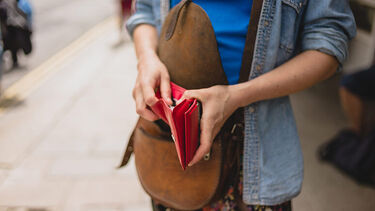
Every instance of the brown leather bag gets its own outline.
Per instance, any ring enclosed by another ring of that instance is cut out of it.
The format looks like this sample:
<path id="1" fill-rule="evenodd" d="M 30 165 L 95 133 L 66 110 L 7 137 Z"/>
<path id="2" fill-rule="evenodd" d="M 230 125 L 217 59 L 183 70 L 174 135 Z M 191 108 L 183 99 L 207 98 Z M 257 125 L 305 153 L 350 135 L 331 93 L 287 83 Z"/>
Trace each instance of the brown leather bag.
<path id="1" fill-rule="evenodd" d="M 126 152 L 121 166 L 125 166 L 134 150 L 136 167 L 139 179 L 145 191 L 156 201 L 166 206 L 180 210 L 195 210 L 203 207 L 222 198 L 226 193 L 230 182 L 238 177 L 238 170 L 240 162 L 239 156 L 242 149 L 243 131 L 243 113 L 240 108 L 227 120 L 222 129 L 213 141 L 210 157 L 185 170 L 182 169 L 179 163 L 175 147 L 167 127 L 163 124 L 148 121 L 140 117 L 130 138 Z M 189 0 L 183 0 L 171 10 L 164 23 L 159 41 L 158 52 L 160 59 L 166 66 L 169 72 L 171 81 L 187 89 L 207 88 L 216 85 L 228 85 L 227 79 L 222 67 L 213 28 L 207 15 L 203 9 Z M 255 40 L 262 1 L 254 0 L 251 17 L 244 53 L 243 62 L 240 74 L 240 82 L 247 81 L 249 74 Z"/>

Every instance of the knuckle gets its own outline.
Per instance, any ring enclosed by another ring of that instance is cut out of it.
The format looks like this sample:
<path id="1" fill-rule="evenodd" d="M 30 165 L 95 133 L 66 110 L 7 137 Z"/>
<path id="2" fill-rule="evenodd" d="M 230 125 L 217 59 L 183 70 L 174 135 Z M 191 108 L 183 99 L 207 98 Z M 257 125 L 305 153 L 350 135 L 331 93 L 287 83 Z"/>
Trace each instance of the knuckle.
<path id="1" fill-rule="evenodd" d="M 137 107 L 136 108 L 136 113 L 140 115 L 142 115 L 143 111 L 143 108 Z"/>
<path id="2" fill-rule="evenodd" d="M 145 98 L 145 101 L 147 105 L 150 105 L 154 103 L 154 98 L 150 96 L 149 96 Z"/>
<path id="3" fill-rule="evenodd" d="M 140 115 L 141 115 L 145 112 L 146 106 L 145 107 L 144 103 L 138 102 L 136 104 L 136 113 Z"/>
<path id="4" fill-rule="evenodd" d="M 170 77 L 168 73 L 166 72 L 162 74 L 162 76 L 164 80 L 168 80 L 169 82 L 170 78 Z"/>
<path id="5" fill-rule="evenodd" d="M 162 91 L 161 89 L 161 93 L 166 96 L 169 96 L 171 94 L 171 90 L 167 89 L 163 89 Z"/>
<path id="6" fill-rule="evenodd" d="M 140 87 L 144 87 L 148 85 L 149 83 L 147 79 L 145 78 L 141 78 L 140 81 L 139 87 L 140 85 Z"/>
<path id="7" fill-rule="evenodd" d="M 191 91 L 188 91 L 188 90 L 184 92 L 183 96 L 186 98 L 190 98 L 191 94 Z"/>

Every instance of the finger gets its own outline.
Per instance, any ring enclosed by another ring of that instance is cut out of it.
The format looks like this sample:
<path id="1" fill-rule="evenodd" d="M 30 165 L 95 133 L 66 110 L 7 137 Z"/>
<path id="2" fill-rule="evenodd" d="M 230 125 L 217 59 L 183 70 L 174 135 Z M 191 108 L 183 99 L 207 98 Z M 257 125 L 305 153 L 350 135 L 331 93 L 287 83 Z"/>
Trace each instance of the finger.
<path id="1" fill-rule="evenodd" d="M 177 104 L 181 102 L 185 99 L 190 99 L 194 98 L 200 101 L 202 100 L 201 91 L 199 90 L 188 90 L 186 91 L 185 91 L 183 95 L 177 102 Z"/>
<path id="2" fill-rule="evenodd" d="M 206 154 L 210 152 L 211 147 L 212 143 L 210 139 L 211 135 L 207 133 L 208 134 L 201 133 L 201 144 L 198 148 L 193 158 L 189 164 L 189 166 L 192 166 L 199 162 Z"/>
<path id="3" fill-rule="evenodd" d="M 142 85 L 142 93 L 144 101 L 147 104 L 145 105 L 151 106 L 155 104 L 158 100 L 156 96 L 155 97 L 155 92 L 153 87 L 149 84 L 153 84 L 155 83 L 151 83 L 143 82 Z"/>
<path id="4" fill-rule="evenodd" d="M 165 101 L 166 101 L 168 105 L 172 105 L 171 94 L 170 79 L 168 75 L 166 74 L 165 74 L 161 77 L 160 88 L 161 96 L 162 96 Z"/>
<path id="5" fill-rule="evenodd" d="M 147 120 L 151 121 L 155 121 L 155 120 L 159 119 L 157 115 L 152 112 L 152 111 L 148 109 L 143 99 L 143 96 L 141 91 L 139 90 L 137 91 L 135 91 L 135 96 L 136 108 L 136 112 L 141 116 Z"/>
<path id="6" fill-rule="evenodd" d="M 201 135 L 201 139 L 200 137 L 201 143 L 194 156 L 188 166 L 192 166 L 196 164 L 198 162 L 208 153 L 209 153 L 212 145 L 212 139 L 211 141 L 212 134 L 211 136 L 211 131 L 207 130 L 202 130 Z"/>

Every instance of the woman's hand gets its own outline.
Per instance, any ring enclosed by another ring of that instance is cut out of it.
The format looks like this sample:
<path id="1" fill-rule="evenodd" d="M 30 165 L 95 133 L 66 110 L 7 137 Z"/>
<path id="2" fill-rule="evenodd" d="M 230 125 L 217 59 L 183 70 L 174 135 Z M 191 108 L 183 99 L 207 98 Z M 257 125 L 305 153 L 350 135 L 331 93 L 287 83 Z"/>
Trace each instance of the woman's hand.
<path id="1" fill-rule="evenodd" d="M 155 90 L 160 87 L 161 95 L 168 104 L 172 104 L 171 98 L 170 82 L 169 75 L 166 67 L 160 60 L 156 53 L 158 36 L 156 28 L 154 26 L 147 24 L 141 24 L 135 28 L 133 37 L 134 39 L 135 48 L 138 60 L 138 73 L 135 86 L 133 90 L 133 97 L 136 103 L 136 110 L 139 115 L 148 120 L 153 121 L 159 118 L 148 108 L 156 103 L 157 99 L 155 95 Z"/>
<path id="2" fill-rule="evenodd" d="M 170 80 L 168 72 L 164 64 L 163 64 L 155 53 L 150 53 L 139 57 L 138 68 L 138 74 L 135 86 L 133 90 L 133 97 L 136 103 L 136 112 L 141 116 L 150 121 L 158 120 L 158 116 L 151 111 L 148 107 L 155 104 L 158 100 L 155 95 L 155 89 L 160 88 L 161 95 L 168 104 L 172 104 L 171 97 Z"/>
<path id="3" fill-rule="evenodd" d="M 231 86 L 215 86 L 208 88 L 204 89 L 192 90 L 187 90 L 184 94 L 180 100 L 194 98 L 198 100 L 202 103 L 202 109 L 203 111 L 200 124 L 201 133 L 200 140 L 200 145 L 195 154 L 192 160 L 189 164 L 190 167 L 195 164 L 203 158 L 205 154 L 209 153 L 214 139 L 226 121 L 230 116 L 238 107 L 238 103 L 234 100 L 235 98 L 231 89 Z"/>

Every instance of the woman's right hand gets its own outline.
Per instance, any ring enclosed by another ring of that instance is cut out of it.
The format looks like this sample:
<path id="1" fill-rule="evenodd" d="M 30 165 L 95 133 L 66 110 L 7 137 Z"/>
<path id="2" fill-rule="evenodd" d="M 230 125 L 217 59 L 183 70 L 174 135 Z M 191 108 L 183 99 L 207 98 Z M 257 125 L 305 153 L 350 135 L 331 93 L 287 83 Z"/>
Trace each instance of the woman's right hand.
<path id="1" fill-rule="evenodd" d="M 136 112 L 141 116 L 146 119 L 150 121 L 154 121 L 160 118 L 151 111 L 149 107 L 153 105 L 158 101 L 155 95 L 155 90 L 160 88 L 161 95 L 168 104 L 172 105 L 171 95 L 170 80 L 169 75 L 167 69 L 163 63 L 161 62 L 156 53 L 152 52 L 145 55 L 140 56 L 138 62 L 137 69 L 138 67 L 138 73 L 135 86 L 133 90 L 133 97 L 135 101 L 136 105 Z"/>

